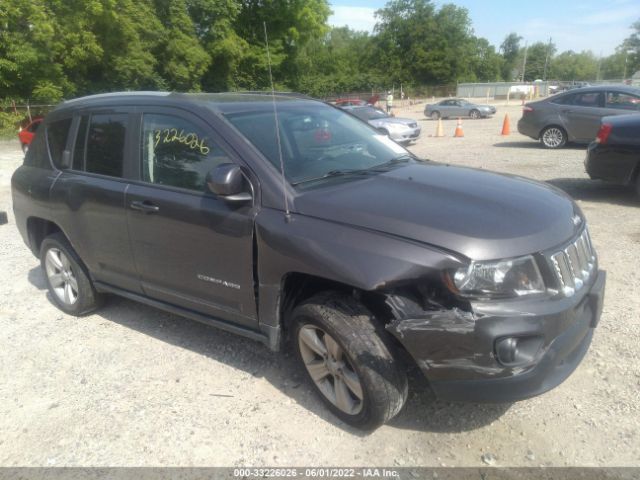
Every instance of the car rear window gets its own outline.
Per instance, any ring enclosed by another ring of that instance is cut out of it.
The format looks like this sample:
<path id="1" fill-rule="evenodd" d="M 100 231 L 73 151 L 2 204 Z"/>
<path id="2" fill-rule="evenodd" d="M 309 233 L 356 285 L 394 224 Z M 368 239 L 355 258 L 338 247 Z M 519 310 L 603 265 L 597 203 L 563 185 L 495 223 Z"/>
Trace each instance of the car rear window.
<path id="1" fill-rule="evenodd" d="M 56 168 L 62 168 L 62 158 L 66 145 L 68 135 L 71 124 L 71 118 L 68 118 L 52 122 L 47 127 L 47 140 L 51 159 Z"/>
<path id="2" fill-rule="evenodd" d="M 86 147 L 86 171 L 88 172 L 117 177 L 122 177 L 126 127 L 128 116 L 127 114 L 96 114 L 91 116 Z"/>

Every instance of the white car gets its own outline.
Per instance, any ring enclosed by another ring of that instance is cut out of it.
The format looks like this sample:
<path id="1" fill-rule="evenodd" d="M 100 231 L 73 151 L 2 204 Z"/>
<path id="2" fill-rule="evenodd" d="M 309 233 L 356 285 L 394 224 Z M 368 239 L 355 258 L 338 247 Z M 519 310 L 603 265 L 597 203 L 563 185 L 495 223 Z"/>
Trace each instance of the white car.
<path id="1" fill-rule="evenodd" d="M 420 137 L 421 129 L 416 120 L 407 118 L 400 118 L 391 116 L 379 109 L 371 106 L 360 106 L 358 107 L 345 107 L 344 110 L 349 112 L 362 120 L 367 122 L 382 133 L 386 134 L 393 140 L 399 143 L 408 143 Z"/>

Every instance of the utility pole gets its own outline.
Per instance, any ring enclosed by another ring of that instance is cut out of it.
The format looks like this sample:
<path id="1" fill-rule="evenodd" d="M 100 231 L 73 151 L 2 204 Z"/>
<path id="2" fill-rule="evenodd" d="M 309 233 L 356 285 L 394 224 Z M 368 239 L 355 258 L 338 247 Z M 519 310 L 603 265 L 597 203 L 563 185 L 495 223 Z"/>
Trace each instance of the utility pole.
<path id="1" fill-rule="evenodd" d="M 526 67 L 527 58 L 528 48 L 528 42 L 525 42 L 525 49 L 523 63 L 522 72 L 522 76 L 521 81 L 524 83 Z M 625 62 L 625 66 L 626 68 L 626 64 Z"/>
<path id="2" fill-rule="evenodd" d="M 552 41 L 552 38 L 550 37 L 548 45 L 546 54 L 544 67 L 543 80 L 546 81 L 547 79 L 547 70 L 550 53 Z"/>

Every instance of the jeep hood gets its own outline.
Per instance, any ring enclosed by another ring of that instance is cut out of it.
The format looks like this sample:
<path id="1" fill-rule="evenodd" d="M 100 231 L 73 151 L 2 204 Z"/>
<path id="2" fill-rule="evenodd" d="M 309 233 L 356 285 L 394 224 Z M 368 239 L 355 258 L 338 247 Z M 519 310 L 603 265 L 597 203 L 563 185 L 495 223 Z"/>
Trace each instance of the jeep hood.
<path id="1" fill-rule="evenodd" d="M 376 175 L 335 179 L 321 187 L 300 193 L 294 200 L 294 211 L 301 214 L 390 234 L 439 247 L 478 260 L 506 258 L 537 252 L 562 244 L 572 237 L 582 225 L 582 216 L 578 208 L 566 194 L 551 186 L 523 178 L 430 162 L 407 165 Z M 573 219 L 577 213 L 581 220 L 576 226 Z"/>

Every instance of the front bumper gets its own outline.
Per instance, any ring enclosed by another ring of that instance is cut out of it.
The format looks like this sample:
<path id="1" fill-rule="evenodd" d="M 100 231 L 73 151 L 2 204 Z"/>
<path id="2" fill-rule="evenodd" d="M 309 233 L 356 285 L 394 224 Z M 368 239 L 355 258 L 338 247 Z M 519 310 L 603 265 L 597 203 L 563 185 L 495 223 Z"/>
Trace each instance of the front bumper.
<path id="1" fill-rule="evenodd" d="M 429 381 L 435 395 L 444 400 L 455 401 L 496 403 L 517 401 L 541 394 L 562 383 L 577 367 L 588 349 L 601 314 L 607 273 L 600 270 L 585 293 L 577 298 L 530 300 L 525 303 L 492 305 L 488 303 L 473 305 L 473 313 L 451 310 L 435 312 L 422 318 L 397 320 L 387 327 L 408 350 Z M 499 360 L 496 347 L 499 341 L 506 338 L 533 339 L 540 344 L 528 362 L 517 366 L 507 366 Z"/>
<path id="2" fill-rule="evenodd" d="M 413 141 L 419 138 L 421 131 L 421 127 L 417 126 L 418 127 L 404 129 L 400 131 L 395 131 L 390 133 L 390 138 L 397 142 L 406 142 Z"/>

